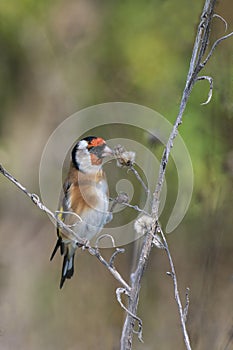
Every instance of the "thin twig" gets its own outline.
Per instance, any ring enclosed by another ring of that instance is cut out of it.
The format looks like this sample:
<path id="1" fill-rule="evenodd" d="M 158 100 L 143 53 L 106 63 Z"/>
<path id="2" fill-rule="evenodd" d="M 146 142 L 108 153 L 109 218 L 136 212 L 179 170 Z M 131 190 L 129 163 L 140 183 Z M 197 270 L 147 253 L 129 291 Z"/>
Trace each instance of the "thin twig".
<path id="1" fill-rule="evenodd" d="M 149 215 L 149 213 L 144 210 L 138 207 L 140 206 L 136 205 L 132 205 L 128 203 L 122 203 L 122 205 L 123 205 L 130 208 L 134 209 L 134 210 L 144 214 L 147 215 Z"/>
<path id="2" fill-rule="evenodd" d="M 138 207 L 140 206 L 136 205 L 133 205 L 128 203 L 128 201 L 129 197 L 128 197 L 127 193 L 122 192 L 115 198 L 110 198 L 108 199 L 112 201 L 112 204 L 109 211 L 112 212 L 117 204 L 123 205 L 124 206 L 135 210 L 139 212 L 140 213 L 148 215 L 150 214 L 146 211 Z M 122 199 L 123 195 L 125 199 L 127 198 L 127 200 L 123 200 Z"/>
<path id="3" fill-rule="evenodd" d="M 138 212 L 145 214 L 145 215 L 149 215 L 149 213 L 142 209 L 137 205 L 133 205 L 129 204 L 127 201 L 123 201 L 122 202 L 121 197 L 124 196 L 128 198 L 128 195 L 125 193 L 121 193 L 115 198 L 109 198 L 109 200 L 111 200 L 113 202 L 110 208 L 110 212 L 113 212 L 114 209 L 117 204 L 123 205 L 123 206 L 131 208 Z M 120 197 L 120 201 L 119 199 Z"/>
<path id="4" fill-rule="evenodd" d="M 129 200 L 129 197 L 127 193 L 125 192 L 120 192 L 117 197 L 113 198 L 109 197 L 109 200 L 113 202 L 111 206 L 109 211 L 112 213 L 114 209 L 117 204 L 127 204 Z"/>
<path id="5" fill-rule="evenodd" d="M 138 172 L 135 168 L 134 165 L 131 164 L 129 167 L 129 171 L 130 169 L 134 174 L 137 179 L 141 184 L 147 195 L 150 195 L 150 191 L 142 179 Z"/>
<path id="6" fill-rule="evenodd" d="M 69 239 L 73 240 L 73 241 L 81 246 L 85 244 L 85 241 L 83 240 L 79 237 L 77 235 L 74 231 L 70 229 L 70 227 L 66 225 L 58 218 L 57 214 L 54 213 L 45 206 L 41 201 L 38 195 L 30 192 L 15 178 L 0 164 L 0 173 L 1 173 L 10 181 L 14 184 L 29 197 L 36 206 L 41 210 L 45 212 L 58 224 L 61 229 L 65 232 Z"/>
<path id="7" fill-rule="evenodd" d="M 223 41 L 231 37 L 232 35 L 233 37 L 233 32 L 232 32 L 228 34 L 224 36 L 223 36 L 216 40 L 209 52 L 206 58 L 202 63 L 202 67 L 200 68 L 203 68 L 206 64 L 208 62 L 217 46 Z"/>
<path id="8" fill-rule="evenodd" d="M 183 313 L 184 318 L 185 322 L 187 322 L 187 318 L 189 309 L 190 300 L 189 295 L 190 290 L 187 286 L 186 291 L 185 297 L 186 301 L 186 302 Z"/>
<path id="9" fill-rule="evenodd" d="M 88 247 L 88 250 L 91 255 L 93 255 L 105 266 L 118 282 L 120 282 L 125 289 L 126 289 L 129 294 L 131 290 L 131 288 L 123 278 L 117 270 L 116 270 L 114 266 L 113 267 L 105 260 L 101 254 L 100 255 L 99 249 L 94 248 L 90 247 Z"/>
<path id="10" fill-rule="evenodd" d="M 178 288 L 178 285 L 176 273 L 173 261 L 168 245 L 166 238 L 160 226 L 159 225 L 157 231 L 161 234 L 166 252 L 168 257 L 169 263 L 171 268 L 171 272 L 166 274 L 172 277 L 174 288 L 174 296 L 177 304 L 180 317 L 181 325 L 184 337 L 185 344 L 187 349 L 191 350 L 191 347 L 189 338 L 185 323 L 186 323 L 186 321 L 188 310 L 189 300 L 186 293 L 186 311 L 185 309 L 183 310 Z"/>

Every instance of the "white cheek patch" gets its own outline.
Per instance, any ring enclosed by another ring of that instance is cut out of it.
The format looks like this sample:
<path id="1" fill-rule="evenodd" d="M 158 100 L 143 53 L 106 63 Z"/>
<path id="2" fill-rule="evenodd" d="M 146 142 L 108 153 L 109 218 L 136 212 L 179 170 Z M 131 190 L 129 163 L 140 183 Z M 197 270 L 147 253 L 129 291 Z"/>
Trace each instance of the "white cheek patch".
<path id="1" fill-rule="evenodd" d="M 94 173 L 98 172 L 101 168 L 101 165 L 93 165 L 91 161 L 91 157 L 87 149 L 83 150 L 77 151 L 76 156 L 76 161 L 79 165 L 79 170 L 83 171 L 85 173 Z"/>
<path id="2" fill-rule="evenodd" d="M 87 149 L 81 149 L 83 150 L 78 150 L 76 153 L 76 161 L 79 166 L 79 168 L 82 172 L 83 171 L 91 166 L 91 161 L 89 151 L 88 153 Z"/>
<path id="3" fill-rule="evenodd" d="M 78 145 L 78 149 L 82 150 L 80 149 L 86 149 L 88 145 L 87 141 L 83 140 L 82 140 L 80 141 L 79 141 Z"/>
<path id="4" fill-rule="evenodd" d="M 77 150 L 75 156 L 76 163 L 78 164 L 80 170 L 86 173 L 94 173 L 98 172 L 101 168 L 102 164 L 92 164 L 91 157 L 91 155 L 88 150 L 88 143 L 86 140 L 83 140 L 79 141 Z"/>

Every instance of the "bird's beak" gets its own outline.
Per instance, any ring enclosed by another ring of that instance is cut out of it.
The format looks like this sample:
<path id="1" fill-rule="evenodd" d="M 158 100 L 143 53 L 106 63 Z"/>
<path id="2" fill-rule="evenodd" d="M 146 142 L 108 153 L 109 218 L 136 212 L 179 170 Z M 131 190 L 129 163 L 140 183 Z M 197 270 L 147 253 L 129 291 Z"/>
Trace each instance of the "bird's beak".
<path id="1" fill-rule="evenodd" d="M 102 155 L 104 157 L 113 155 L 113 152 L 111 148 L 106 145 L 104 148 Z"/>

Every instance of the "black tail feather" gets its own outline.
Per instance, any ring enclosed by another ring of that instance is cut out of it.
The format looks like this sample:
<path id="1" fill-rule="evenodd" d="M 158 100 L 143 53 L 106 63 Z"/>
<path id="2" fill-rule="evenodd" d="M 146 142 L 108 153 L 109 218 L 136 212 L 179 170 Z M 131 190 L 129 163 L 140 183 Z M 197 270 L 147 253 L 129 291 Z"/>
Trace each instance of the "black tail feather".
<path id="1" fill-rule="evenodd" d="M 62 242 L 62 238 L 60 237 L 58 237 L 55 247 L 51 255 L 50 260 L 51 261 L 55 255 L 58 249 L 60 248 L 60 252 L 62 256 L 64 252 L 64 243 Z"/>
<path id="2" fill-rule="evenodd" d="M 69 256 L 68 251 L 64 257 L 62 269 L 62 272 L 60 284 L 60 289 L 62 288 L 64 283 L 66 279 L 69 279 L 73 276 L 74 272 L 74 254 L 71 256 Z"/>

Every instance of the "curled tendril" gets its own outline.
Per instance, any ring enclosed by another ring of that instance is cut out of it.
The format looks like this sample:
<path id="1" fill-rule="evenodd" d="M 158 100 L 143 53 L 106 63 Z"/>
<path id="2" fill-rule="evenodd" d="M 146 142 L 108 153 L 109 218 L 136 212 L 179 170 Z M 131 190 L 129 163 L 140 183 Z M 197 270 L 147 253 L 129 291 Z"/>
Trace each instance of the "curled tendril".
<path id="1" fill-rule="evenodd" d="M 114 262 L 117 255 L 125 252 L 125 249 L 123 248 L 116 248 L 115 252 L 113 253 L 109 261 L 109 263 L 110 267 L 114 268 L 112 267 L 114 267 Z"/>
<path id="2" fill-rule="evenodd" d="M 133 330 L 134 333 L 137 334 L 138 338 L 141 342 L 143 342 L 142 333 L 143 329 L 143 325 L 142 321 L 139 317 L 135 315 L 129 310 L 127 308 L 123 303 L 121 299 L 121 295 L 124 294 L 128 296 L 129 298 L 129 294 L 128 291 L 124 288 L 120 287 L 116 289 L 116 294 L 117 300 L 122 308 L 126 311 L 128 315 L 130 315 L 136 322 L 137 320 L 138 326 L 138 330 Z"/>
<path id="3" fill-rule="evenodd" d="M 79 223 L 83 221 L 81 217 L 76 213 L 72 211 L 62 211 L 56 210 L 58 211 L 55 211 L 56 216 L 59 217 L 60 214 L 74 215 L 73 216 L 79 220 L 73 224 L 66 224 L 67 227 L 74 227 L 78 225 Z"/>
<path id="4" fill-rule="evenodd" d="M 99 249 L 99 243 L 102 239 L 107 238 L 109 238 L 111 240 L 113 248 L 115 248 L 116 245 L 115 242 L 114 238 L 109 234 L 104 234 L 100 236 L 99 236 L 96 241 L 95 246 L 96 249 Z"/>
<path id="5" fill-rule="evenodd" d="M 203 80 L 207 80 L 209 83 L 209 90 L 207 100 L 204 102 L 200 104 L 202 105 L 206 105 L 210 102 L 212 98 L 213 86 L 213 78 L 209 76 L 199 76 L 201 77 L 197 77 L 196 81 Z"/>
<path id="6" fill-rule="evenodd" d="M 226 20 L 221 16 L 217 14 L 215 14 L 214 13 L 213 18 L 217 18 L 221 20 L 224 24 L 225 26 L 225 34 L 227 32 L 228 28 L 228 24 Z"/>

